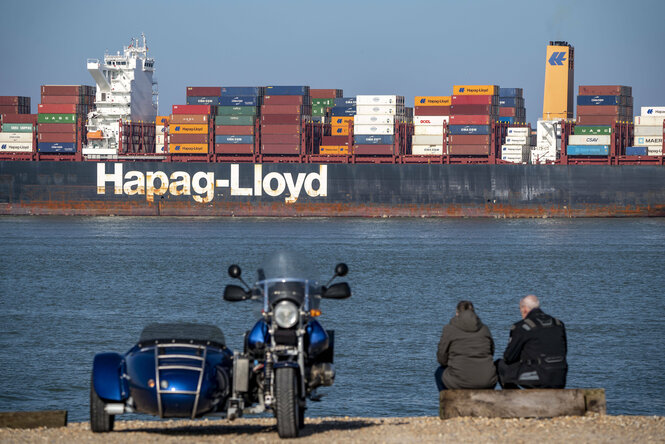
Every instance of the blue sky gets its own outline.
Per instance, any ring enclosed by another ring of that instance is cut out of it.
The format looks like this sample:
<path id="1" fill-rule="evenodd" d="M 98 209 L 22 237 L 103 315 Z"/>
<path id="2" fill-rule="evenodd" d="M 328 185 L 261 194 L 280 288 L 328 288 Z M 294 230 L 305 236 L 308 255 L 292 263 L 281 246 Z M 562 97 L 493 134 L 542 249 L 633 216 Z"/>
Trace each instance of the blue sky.
<path id="1" fill-rule="evenodd" d="M 665 0 L 603 1 L 588 0 L 526 1 L 469 0 L 446 1 L 354 1 L 340 0 L 318 1 L 175 1 L 165 0 L 63 1 L 3 0 L 0 4 L 0 95 L 31 95 L 32 111 L 36 112 L 41 84 L 95 84 L 86 69 L 86 58 L 102 58 L 106 49 L 113 53 L 142 32 L 146 33 L 150 55 L 155 58 L 160 92 L 160 114 L 169 114 L 171 105 L 185 103 L 186 86 L 309 85 L 314 88 L 343 88 L 346 96 L 361 94 L 403 94 L 411 107 L 415 95 L 450 95 L 454 84 L 490 84 L 524 88 L 528 121 L 535 122 L 542 112 L 546 44 L 551 40 L 565 40 L 575 45 L 575 86 L 582 84 L 622 84 L 632 86 L 637 115 L 641 106 L 665 105 Z"/>

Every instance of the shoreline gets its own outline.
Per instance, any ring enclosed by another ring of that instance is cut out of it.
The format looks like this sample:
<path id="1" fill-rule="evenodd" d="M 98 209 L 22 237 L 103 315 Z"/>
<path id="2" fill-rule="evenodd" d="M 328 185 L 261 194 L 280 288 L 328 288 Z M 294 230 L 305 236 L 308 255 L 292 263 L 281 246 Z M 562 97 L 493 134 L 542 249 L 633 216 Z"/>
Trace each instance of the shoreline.
<path id="1" fill-rule="evenodd" d="M 631 442 L 665 442 L 665 416 L 637 416 L 588 414 L 583 416 L 542 419 L 457 418 L 442 420 L 437 417 L 391 417 L 387 418 L 333 417 L 308 418 L 297 442 L 358 443 L 379 442 L 383 443 L 428 442 L 528 442 L 535 439 L 550 442 Z M 92 434 L 87 422 L 70 423 L 67 427 L 57 428 L 20 429 L 0 428 L 0 442 L 25 443 L 47 442 L 52 443 L 100 443 L 151 442 L 155 443 L 196 442 L 230 443 L 235 442 L 282 442 L 294 440 L 280 440 L 277 434 L 274 418 L 243 418 L 233 421 L 222 419 L 143 421 L 116 421 L 114 433 Z"/>

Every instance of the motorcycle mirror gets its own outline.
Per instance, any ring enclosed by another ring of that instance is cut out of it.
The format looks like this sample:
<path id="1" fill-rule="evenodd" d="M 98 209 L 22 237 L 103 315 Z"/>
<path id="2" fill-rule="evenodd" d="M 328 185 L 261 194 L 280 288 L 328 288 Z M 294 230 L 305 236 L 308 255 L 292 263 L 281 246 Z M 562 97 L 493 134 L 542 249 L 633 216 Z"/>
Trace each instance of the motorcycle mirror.
<path id="1" fill-rule="evenodd" d="M 334 299 L 345 299 L 351 296 L 351 290 L 347 282 L 341 282 L 343 283 L 338 283 L 326 288 L 322 295 L 323 298 Z"/>
<path id="2" fill-rule="evenodd" d="M 224 300 L 233 302 L 245 300 L 250 298 L 251 294 L 247 291 L 241 287 L 236 285 L 227 285 L 224 290 L 223 297 Z"/>
<path id="3" fill-rule="evenodd" d="M 348 266 L 344 263 L 340 263 L 336 265 L 335 270 L 335 275 L 341 277 L 345 276 L 348 272 Z"/>
<path id="4" fill-rule="evenodd" d="M 240 278 L 241 274 L 241 269 L 238 265 L 234 264 L 228 267 L 228 273 L 231 278 L 237 279 Z"/>

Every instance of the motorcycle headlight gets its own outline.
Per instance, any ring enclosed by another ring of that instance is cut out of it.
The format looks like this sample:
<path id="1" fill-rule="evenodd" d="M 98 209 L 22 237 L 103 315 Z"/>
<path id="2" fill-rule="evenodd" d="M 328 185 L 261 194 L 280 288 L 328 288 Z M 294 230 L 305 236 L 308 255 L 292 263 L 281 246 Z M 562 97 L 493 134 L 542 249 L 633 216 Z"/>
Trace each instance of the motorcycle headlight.
<path id="1" fill-rule="evenodd" d="M 281 301 L 275 305 L 273 315 L 275 321 L 279 327 L 284 328 L 289 328 L 293 327 L 296 323 L 298 319 L 298 309 L 294 303 L 287 301 Z"/>

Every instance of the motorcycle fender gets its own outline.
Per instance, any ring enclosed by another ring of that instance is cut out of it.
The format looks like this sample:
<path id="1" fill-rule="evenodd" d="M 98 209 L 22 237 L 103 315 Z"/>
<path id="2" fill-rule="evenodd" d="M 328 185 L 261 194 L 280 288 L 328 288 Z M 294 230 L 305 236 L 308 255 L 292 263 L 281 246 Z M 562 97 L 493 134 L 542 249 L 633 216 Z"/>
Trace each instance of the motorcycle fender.
<path id="1" fill-rule="evenodd" d="M 122 377 L 124 366 L 124 361 L 123 356 L 117 353 L 102 353 L 94 355 L 93 368 L 92 378 L 95 391 L 99 397 L 106 401 L 125 401 L 128 396 L 128 389 L 126 380 Z"/>
<path id="2" fill-rule="evenodd" d="M 312 357 L 322 352 L 328 348 L 329 344 L 329 337 L 326 331 L 317 320 L 313 320 L 307 325 L 306 329 L 309 341 L 308 350 L 308 355 Z"/>
<path id="3" fill-rule="evenodd" d="M 297 362 L 291 361 L 281 361 L 283 362 L 279 362 L 273 363 L 273 367 L 274 369 L 281 368 L 294 368 L 299 369 L 299 366 Z"/>
<path id="4" fill-rule="evenodd" d="M 263 320 L 259 320 L 248 334 L 246 339 L 247 343 L 247 347 L 249 351 L 256 351 L 264 348 L 268 344 L 270 340 L 270 336 L 268 331 L 268 327 L 267 323 Z"/>

